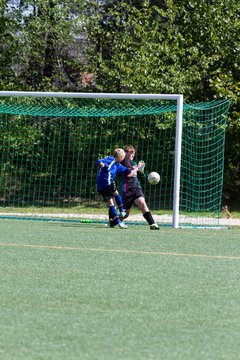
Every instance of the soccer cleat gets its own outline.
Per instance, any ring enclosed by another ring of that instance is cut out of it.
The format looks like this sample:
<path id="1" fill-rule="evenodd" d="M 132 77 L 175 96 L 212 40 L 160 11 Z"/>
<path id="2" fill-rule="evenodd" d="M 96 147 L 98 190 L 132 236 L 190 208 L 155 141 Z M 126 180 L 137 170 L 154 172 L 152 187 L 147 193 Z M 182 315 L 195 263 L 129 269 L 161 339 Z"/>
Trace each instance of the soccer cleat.
<path id="1" fill-rule="evenodd" d="M 157 223 L 153 223 L 155 224 L 150 225 L 150 230 L 159 230 L 159 227 Z"/>
<path id="2" fill-rule="evenodd" d="M 120 229 L 127 229 L 128 227 L 125 223 L 121 222 L 118 224 L 118 225 Z"/>
<path id="3" fill-rule="evenodd" d="M 114 226 L 110 220 L 105 224 L 106 227 L 113 228 L 115 227 L 115 224 Z"/>
<path id="4" fill-rule="evenodd" d="M 125 211 L 124 210 L 120 212 L 120 218 L 123 218 L 127 215 Z"/>

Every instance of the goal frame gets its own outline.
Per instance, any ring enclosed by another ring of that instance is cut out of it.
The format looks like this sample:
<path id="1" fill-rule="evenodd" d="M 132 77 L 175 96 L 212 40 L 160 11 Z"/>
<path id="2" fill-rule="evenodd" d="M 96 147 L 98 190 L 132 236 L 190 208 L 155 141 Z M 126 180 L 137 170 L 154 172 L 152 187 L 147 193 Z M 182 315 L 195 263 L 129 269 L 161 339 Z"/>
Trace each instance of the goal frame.
<path id="1" fill-rule="evenodd" d="M 20 91 L 0 91 L 0 97 L 38 97 L 75 98 L 94 98 L 98 99 L 102 98 L 115 99 L 128 99 L 171 100 L 175 100 L 177 105 L 176 118 L 175 146 L 174 163 L 174 176 L 173 199 L 173 205 L 172 228 L 179 228 L 179 214 L 180 192 L 181 164 L 181 151 L 182 137 L 183 115 L 183 94 L 142 94 L 120 93 L 84 93 L 62 92 L 42 92 Z"/>

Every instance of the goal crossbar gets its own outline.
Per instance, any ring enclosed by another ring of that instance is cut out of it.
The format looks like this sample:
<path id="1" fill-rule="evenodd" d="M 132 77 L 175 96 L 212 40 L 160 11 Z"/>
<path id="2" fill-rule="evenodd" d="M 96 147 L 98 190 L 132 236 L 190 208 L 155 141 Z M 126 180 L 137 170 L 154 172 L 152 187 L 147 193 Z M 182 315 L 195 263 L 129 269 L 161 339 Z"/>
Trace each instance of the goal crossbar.
<path id="1" fill-rule="evenodd" d="M 120 93 L 84 93 L 62 92 L 41 92 L 19 91 L 0 91 L 0 97 L 42 97 L 71 98 L 85 98 L 120 99 L 135 99 L 170 100 L 176 100 L 183 99 L 183 95 L 179 94 L 142 94 Z"/>

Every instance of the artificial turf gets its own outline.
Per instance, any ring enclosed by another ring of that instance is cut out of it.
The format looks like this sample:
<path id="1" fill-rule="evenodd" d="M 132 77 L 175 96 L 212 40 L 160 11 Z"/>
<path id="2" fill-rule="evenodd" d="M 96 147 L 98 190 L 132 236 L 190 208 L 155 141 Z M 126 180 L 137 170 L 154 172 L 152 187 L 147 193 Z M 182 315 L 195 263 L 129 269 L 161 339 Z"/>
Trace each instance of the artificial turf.
<path id="1" fill-rule="evenodd" d="M 135 359 L 192 360 L 205 359 L 238 359 L 240 350 L 240 229 L 223 230 L 175 229 L 161 227 L 161 231 L 150 231 L 147 226 L 131 226 L 126 230 L 104 228 L 102 224 L 97 225 L 91 224 L 52 223 L 30 221 L 0 220 L 0 297 L 1 301 L 0 314 L 0 359 L 8 360 L 49 359 L 67 360 L 76 359 L 102 360 Z"/>

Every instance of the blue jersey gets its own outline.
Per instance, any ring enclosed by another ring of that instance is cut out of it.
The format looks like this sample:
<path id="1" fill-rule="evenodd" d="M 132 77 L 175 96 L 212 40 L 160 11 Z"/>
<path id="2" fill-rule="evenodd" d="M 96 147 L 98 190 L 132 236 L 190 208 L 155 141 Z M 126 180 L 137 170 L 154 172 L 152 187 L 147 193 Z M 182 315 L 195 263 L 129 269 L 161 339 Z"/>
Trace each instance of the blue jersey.
<path id="1" fill-rule="evenodd" d="M 104 163 L 104 167 L 100 168 L 97 178 L 97 190 L 100 191 L 104 189 L 113 182 L 117 174 L 123 174 L 127 175 L 132 171 L 127 168 L 123 166 L 118 162 L 116 162 L 113 156 L 109 156 L 101 160 L 100 158 L 97 162 L 98 166 L 100 162 Z"/>

